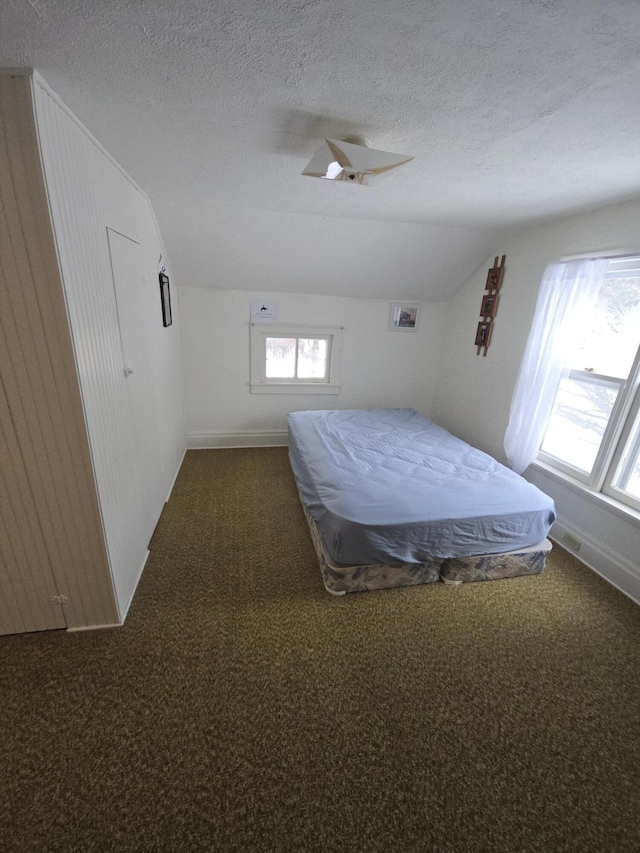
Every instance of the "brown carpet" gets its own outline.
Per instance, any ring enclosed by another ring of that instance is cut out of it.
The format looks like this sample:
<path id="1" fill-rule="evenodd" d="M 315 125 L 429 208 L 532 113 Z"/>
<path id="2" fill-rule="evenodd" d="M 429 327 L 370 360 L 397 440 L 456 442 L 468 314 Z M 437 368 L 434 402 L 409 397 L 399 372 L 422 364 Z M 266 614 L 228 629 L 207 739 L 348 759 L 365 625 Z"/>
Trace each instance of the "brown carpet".
<path id="1" fill-rule="evenodd" d="M 336 853 L 382 851 L 593 852 L 640 851 L 640 609 L 556 546 L 544 575 L 451 587 L 442 584 L 333 597 L 325 593 L 284 448 L 189 452 L 151 544 L 151 555 L 125 627 L 109 631 L 28 635 L 0 638 L 2 733 L 0 805 L 0 847 L 5 851 L 282 851 Z"/>

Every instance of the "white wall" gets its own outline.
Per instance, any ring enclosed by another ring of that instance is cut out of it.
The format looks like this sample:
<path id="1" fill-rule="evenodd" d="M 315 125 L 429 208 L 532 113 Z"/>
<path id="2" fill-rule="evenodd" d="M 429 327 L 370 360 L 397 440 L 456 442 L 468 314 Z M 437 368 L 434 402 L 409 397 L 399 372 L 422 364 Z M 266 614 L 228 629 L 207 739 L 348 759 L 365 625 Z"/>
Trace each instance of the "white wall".
<path id="1" fill-rule="evenodd" d="M 36 74 L 34 82 L 36 117 L 50 207 L 64 289 L 105 536 L 120 617 L 124 618 L 146 559 L 149 540 L 184 452 L 184 419 L 178 309 L 174 298 L 174 325 L 163 328 L 157 268 L 163 246 L 149 201 Z M 116 300 L 108 234 L 108 228 L 136 242 L 135 269 L 131 270 L 131 295 L 129 316 L 119 317 L 123 305 Z M 124 372 L 127 327 L 141 356 L 134 365 L 137 400 L 141 401 L 142 421 L 138 420 Z"/>
<path id="2" fill-rule="evenodd" d="M 181 286 L 179 294 L 180 304 L 188 444 L 193 447 L 270 443 L 284 443 L 286 439 L 286 413 L 306 409 L 336 409 L 383 406 L 398 407 L 411 406 L 429 416 L 435 386 L 445 305 L 441 303 L 423 303 L 418 332 L 388 331 L 390 300 L 360 299 L 280 293 L 250 292 Z M 337 396 L 275 395 L 251 394 L 249 390 L 250 304 L 252 298 L 277 300 L 279 307 L 279 322 L 343 326 L 341 391 Z"/>
<path id="3" fill-rule="evenodd" d="M 355 297 L 445 300 L 457 289 L 458 282 L 469 277 L 493 245 L 495 229 L 487 229 L 317 216 L 269 211 L 196 206 L 199 215 L 195 216 L 191 190 L 188 198 L 172 197 L 168 210 L 163 207 L 157 214 L 171 226 L 172 259 L 182 281 L 192 286 L 252 291 L 258 288 L 272 291 L 341 296 L 347 281 L 349 294 Z M 331 187 L 335 190 L 363 190 L 365 194 L 375 188 Z M 320 181 L 309 181 L 310 190 Z"/>
<path id="4" fill-rule="evenodd" d="M 511 396 L 533 315 L 542 274 L 547 264 L 564 256 L 597 251 L 640 250 L 640 200 L 548 222 L 513 233 L 496 246 L 486 265 L 465 284 L 448 305 L 442 357 L 435 399 L 434 417 L 441 425 L 504 462 L 503 438 L 508 421 Z M 603 500 L 598 503 L 565 486 L 543 471 L 532 468 L 525 475 L 556 499 L 560 522 L 553 531 L 560 537 L 565 529 L 587 546 L 579 552 L 582 558 L 640 601 L 640 520 L 619 514 L 608 507 Z M 493 264 L 493 256 L 506 254 L 505 274 L 492 341 L 487 357 L 477 356 L 474 341 L 487 270 Z"/>

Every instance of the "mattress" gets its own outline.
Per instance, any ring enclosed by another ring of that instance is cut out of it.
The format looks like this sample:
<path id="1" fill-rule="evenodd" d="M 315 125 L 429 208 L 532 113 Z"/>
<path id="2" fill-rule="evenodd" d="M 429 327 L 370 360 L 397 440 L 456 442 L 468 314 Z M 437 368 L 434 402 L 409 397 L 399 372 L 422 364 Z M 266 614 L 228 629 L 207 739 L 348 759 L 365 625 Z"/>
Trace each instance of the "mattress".
<path id="1" fill-rule="evenodd" d="M 400 409 L 342 410 L 294 412 L 288 416 L 289 456 L 305 511 L 316 527 L 324 549 L 333 564 L 348 566 L 399 566 L 480 555 L 486 556 L 528 548 L 544 540 L 556 516 L 552 499 L 488 455 L 459 440 L 412 409 Z"/>
<path id="2" fill-rule="evenodd" d="M 346 565 L 336 564 L 327 553 L 315 523 L 301 501 L 309 527 L 313 544 L 326 590 L 334 595 L 340 596 L 350 592 L 359 592 L 424 584 L 437 582 L 440 578 L 440 574 L 443 563 L 439 560 L 430 560 L 419 563 L 400 564 L 393 567 L 379 564 L 359 565 Z M 451 583 L 463 582 L 452 578 Z"/>

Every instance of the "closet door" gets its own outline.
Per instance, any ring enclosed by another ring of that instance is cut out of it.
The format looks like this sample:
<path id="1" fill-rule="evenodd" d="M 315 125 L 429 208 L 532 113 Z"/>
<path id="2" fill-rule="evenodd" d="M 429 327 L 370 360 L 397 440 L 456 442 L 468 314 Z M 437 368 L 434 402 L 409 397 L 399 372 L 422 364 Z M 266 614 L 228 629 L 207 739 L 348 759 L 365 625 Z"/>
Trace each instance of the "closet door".
<path id="1" fill-rule="evenodd" d="M 141 302 L 142 278 L 141 247 L 137 242 L 107 227 L 118 328 L 120 363 L 115 365 L 116 380 L 124 386 L 126 412 L 113 413 L 120 423 L 104 424 L 104 428 L 117 430 L 120 440 L 115 448 L 117 452 L 111 463 L 110 478 L 119 475 L 119 485 L 101 498 L 108 547 L 121 605 L 125 606 L 134 590 L 147 554 L 147 546 L 153 531 L 147 478 L 145 477 L 146 463 L 151 437 L 144 434 L 145 380 L 146 352 Z M 108 493 L 115 499 L 110 506 Z"/>
<path id="2" fill-rule="evenodd" d="M 0 378 L 0 634 L 29 632 L 67 627 L 60 603 L 45 543 L 38 519 L 38 514 L 21 454 L 17 434 L 11 417 L 3 383 Z"/>

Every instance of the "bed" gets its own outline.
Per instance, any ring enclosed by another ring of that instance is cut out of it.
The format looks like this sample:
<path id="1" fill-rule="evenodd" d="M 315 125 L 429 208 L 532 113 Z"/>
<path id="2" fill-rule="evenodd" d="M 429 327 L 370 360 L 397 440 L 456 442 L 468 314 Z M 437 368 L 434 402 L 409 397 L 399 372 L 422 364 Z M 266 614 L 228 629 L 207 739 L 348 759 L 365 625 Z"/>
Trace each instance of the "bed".
<path id="1" fill-rule="evenodd" d="M 412 409 L 394 409 L 304 411 L 288 414 L 289 457 L 327 591 L 335 594 L 435 582 L 459 583 L 540 573 L 551 545 L 546 537 L 555 518 L 554 501 L 534 486 L 484 453 L 463 442 Z"/>

